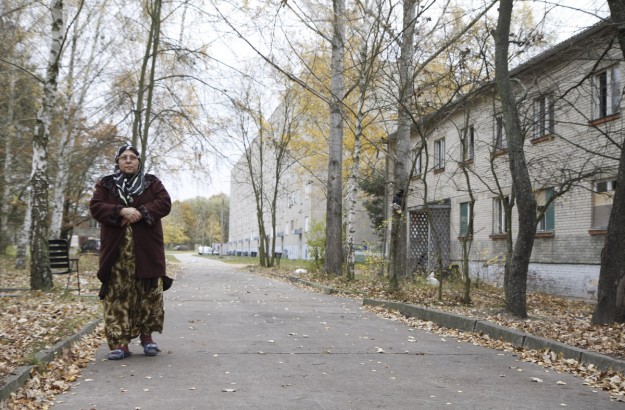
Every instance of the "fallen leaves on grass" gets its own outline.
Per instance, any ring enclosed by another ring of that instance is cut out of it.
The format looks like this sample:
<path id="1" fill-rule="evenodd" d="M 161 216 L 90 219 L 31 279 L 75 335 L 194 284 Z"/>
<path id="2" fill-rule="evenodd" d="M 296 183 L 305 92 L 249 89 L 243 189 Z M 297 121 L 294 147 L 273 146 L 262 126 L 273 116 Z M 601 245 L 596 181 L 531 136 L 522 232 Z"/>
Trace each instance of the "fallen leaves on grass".
<path id="1" fill-rule="evenodd" d="M 74 343 L 70 349 L 64 349 L 62 354 L 49 363 L 40 366 L 32 372 L 32 378 L 21 388 L 9 398 L 6 403 L 2 403 L 4 409 L 28 409 L 47 410 L 53 406 L 55 396 L 69 389 L 71 383 L 76 381 L 80 377 L 81 369 L 86 367 L 88 363 L 95 360 L 95 352 L 103 342 L 102 331 L 102 324 L 96 331 L 83 337 L 80 341 Z"/>
<path id="2" fill-rule="evenodd" d="M 96 299 L 83 299 L 60 292 L 25 292 L 20 296 L 0 297 L 0 309 L 3 313 L 0 317 L 0 381 L 4 380 L 7 374 L 13 371 L 20 366 L 32 363 L 37 352 L 51 348 L 58 342 L 76 333 L 85 325 L 100 316 L 100 305 Z"/>
<path id="3" fill-rule="evenodd" d="M 88 323 L 102 316 L 100 302 L 97 295 L 100 284 L 95 274 L 98 264 L 98 257 L 94 255 L 80 255 L 82 297 L 71 291 L 65 292 L 65 277 L 49 292 L 12 291 L 13 296 L 0 296 L 0 309 L 3 313 L 0 317 L 0 383 L 3 383 L 7 375 L 18 367 L 27 364 L 35 364 L 30 380 L 7 400 L 0 403 L 0 410 L 47 409 L 51 408 L 55 396 L 69 389 L 71 383 L 78 379 L 82 368 L 95 359 L 95 352 L 104 342 L 102 324 L 90 334 L 83 337 L 47 364 L 36 363 L 35 356 L 37 352 L 51 348 L 58 342 L 74 335 Z M 12 267 L 13 261 L 5 257 L 0 259 L 0 288 L 29 288 L 29 274 L 27 270 L 17 270 Z M 175 274 L 177 267 L 167 265 Z"/>

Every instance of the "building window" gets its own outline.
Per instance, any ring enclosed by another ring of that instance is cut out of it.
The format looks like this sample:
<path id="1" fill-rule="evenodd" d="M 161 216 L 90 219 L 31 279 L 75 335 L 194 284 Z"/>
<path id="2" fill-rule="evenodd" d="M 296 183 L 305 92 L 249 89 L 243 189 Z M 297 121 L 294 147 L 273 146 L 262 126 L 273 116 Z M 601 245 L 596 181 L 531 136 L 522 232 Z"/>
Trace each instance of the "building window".
<path id="1" fill-rule="evenodd" d="M 606 181 L 595 182 L 593 189 L 592 200 L 593 201 L 592 208 L 592 224 L 594 229 L 607 229 L 613 201 L 614 193 L 616 186 L 617 180 L 608 180 Z"/>
<path id="2" fill-rule="evenodd" d="M 460 236 L 465 237 L 469 236 L 472 232 L 469 232 L 469 226 L 471 210 L 470 202 L 460 203 Z"/>
<path id="3" fill-rule="evenodd" d="M 471 126 L 462 130 L 463 142 L 463 155 L 462 160 L 463 162 L 470 161 L 474 159 L 475 130 L 473 124 Z"/>
<path id="4" fill-rule="evenodd" d="M 293 193 L 288 194 L 287 199 L 287 204 L 288 208 L 290 208 L 294 206 L 296 204 L 297 200 L 297 196 L 296 192 L 291 192 Z"/>
<path id="5" fill-rule="evenodd" d="M 555 115 L 552 100 L 549 96 L 544 95 L 534 100 L 533 116 L 534 128 L 534 138 L 539 138 L 548 135 L 554 134 Z"/>
<path id="6" fill-rule="evenodd" d="M 505 234 L 507 231 L 505 213 L 505 208 L 509 201 L 509 197 L 502 198 L 493 198 L 493 234 Z"/>
<path id="7" fill-rule="evenodd" d="M 310 217 L 306 216 L 304 218 L 304 232 L 308 232 L 309 230 L 309 218 Z"/>
<path id="8" fill-rule="evenodd" d="M 421 151 L 417 152 L 414 162 L 413 173 L 413 177 L 417 177 L 421 176 L 422 172 L 422 160 Z"/>
<path id="9" fill-rule="evenodd" d="M 621 100 L 620 79 L 620 71 L 618 66 L 614 66 L 592 76 L 592 119 L 598 119 L 619 113 Z"/>
<path id="10" fill-rule="evenodd" d="M 434 169 L 443 169 L 445 166 L 445 138 L 434 141 Z"/>
<path id="11" fill-rule="evenodd" d="M 507 149 L 507 142 L 506 138 L 504 125 L 502 115 L 497 115 L 495 122 L 495 147 L 496 151 L 504 150 Z"/>
<path id="12" fill-rule="evenodd" d="M 547 202 L 552 198 L 554 193 L 553 188 L 552 188 L 542 190 L 537 192 L 537 200 L 538 212 L 544 212 L 538 224 L 537 229 L 538 232 L 554 231 L 555 225 L 555 205 L 553 201 L 547 206 Z"/>

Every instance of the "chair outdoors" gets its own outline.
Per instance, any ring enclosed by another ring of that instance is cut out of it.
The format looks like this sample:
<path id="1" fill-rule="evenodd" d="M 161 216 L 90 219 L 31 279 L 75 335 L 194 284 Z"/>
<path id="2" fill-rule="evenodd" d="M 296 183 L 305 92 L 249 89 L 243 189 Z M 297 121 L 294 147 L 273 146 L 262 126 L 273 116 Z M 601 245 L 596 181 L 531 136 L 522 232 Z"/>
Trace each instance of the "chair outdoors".
<path id="1" fill-rule="evenodd" d="M 68 276 L 66 290 L 69 289 L 70 280 L 72 272 L 76 272 L 78 294 L 81 294 L 78 262 L 78 258 L 69 258 L 69 245 L 67 240 L 63 239 L 52 239 L 48 241 L 49 253 L 49 261 L 52 274 L 59 275 L 67 274 Z"/>

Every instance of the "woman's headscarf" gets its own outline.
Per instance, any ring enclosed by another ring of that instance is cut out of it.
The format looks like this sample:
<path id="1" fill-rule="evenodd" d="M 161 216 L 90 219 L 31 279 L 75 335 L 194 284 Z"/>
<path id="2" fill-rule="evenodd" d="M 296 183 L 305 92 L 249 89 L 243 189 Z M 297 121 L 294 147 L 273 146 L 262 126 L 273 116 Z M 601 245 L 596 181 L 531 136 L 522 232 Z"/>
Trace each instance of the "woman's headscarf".
<path id="1" fill-rule="evenodd" d="M 118 149 L 115 159 L 114 179 L 121 199 L 127 206 L 133 203 L 132 197 L 139 195 L 144 191 L 144 174 L 142 168 L 142 164 L 141 157 L 137 149 L 131 145 L 124 145 Z M 129 177 L 120 170 L 118 163 L 121 154 L 128 150 L 132 151 L 137 157 L 139 161 L 139 166 L 137 172 Z"/>

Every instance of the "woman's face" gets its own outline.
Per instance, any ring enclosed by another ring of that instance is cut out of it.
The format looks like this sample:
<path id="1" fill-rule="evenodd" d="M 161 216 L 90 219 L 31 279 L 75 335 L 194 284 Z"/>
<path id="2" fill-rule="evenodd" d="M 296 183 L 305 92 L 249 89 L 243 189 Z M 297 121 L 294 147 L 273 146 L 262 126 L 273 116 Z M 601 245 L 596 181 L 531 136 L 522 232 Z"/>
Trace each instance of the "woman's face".
<path id="1" fill-rule="evenodd" d="M 118 165 L 121 171 L 122 172 L 127 175 L 132 175 L 136 173 L 139 168 L 140 162 L 138 158 L 134 152 L 130 150 L 125 150 L 119 157 L 118 161 Z"/>

